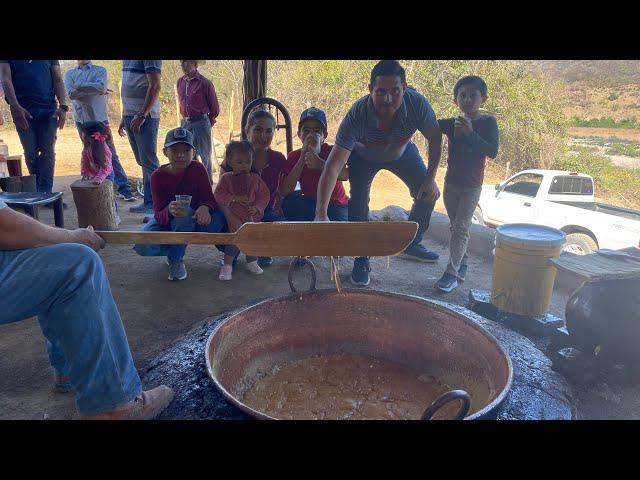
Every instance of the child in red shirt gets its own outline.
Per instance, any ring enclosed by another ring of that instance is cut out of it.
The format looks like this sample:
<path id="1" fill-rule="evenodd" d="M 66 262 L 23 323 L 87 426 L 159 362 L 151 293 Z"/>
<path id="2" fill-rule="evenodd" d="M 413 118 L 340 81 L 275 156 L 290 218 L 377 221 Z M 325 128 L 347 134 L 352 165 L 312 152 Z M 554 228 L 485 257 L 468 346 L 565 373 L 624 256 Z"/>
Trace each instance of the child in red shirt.
<path id="1" fill-rule="evenodd" d="M 283 169 L 284 177 L 280 186 L 280 191 L 283 196 L 282 208 L 287 221 L 313 221 L 315 217 L 316 201 L 319 180 L 332 147 L 324 142 L 327 136 L 327 122 L 325 113 L 318 108 L 312 107 L 302 112 L 298 126 L 298 136 L 303 143 L 302 148 L 291 152 Z M 331 221 L 348 221 L 348 208 L 349 198 L 346 194 L 342 182 L 348 180 L 348 169 L 346 165 L 338 176 L 328 207 L 328 216 Z M 301 186 L 301 192 L 293 191 L 298 181 Z"/>
<path id="2" fill-rule="evenodd" d="M 223 213 L 227 221 L 229 232 L 235 232 L 244 222 L 260 222 L 270 201 L 270 190 L 258 174 L 251 171 L 254 155 L 254 149 L 248 141 L 234 141 L 227 145 L 225 153 L 225 164 L 233 170 L 223 174 L 220 178 L 214 193 L 219 208 Z M 225 255 L 224 264 L 220 270 L 219 279 L 225 281 L 232 280 L 233 260 L 239 252 L 237 247 L 229 244 L 225 249 Z M 246 256 L 247 268 L 251 273 L 262 275 L 263 271 L 257 262 L 257 257 Z"/>
<path id="3" fill-rule="evenodd" d="M 223 231 L 226 223 L 223 214 L 216 210 L 216 204 L 211 187 L 207 170 L 200 162 L 194 161 L 195 153 L 192 133 L 182 127 L 168 131 L 165 141 L 163 152 L 169 159 L 169 163 L 161 166 L 153 172 L 150 179 L 153 201 L 154 217 L 143 227 L 142 231 L 163 231 L 217 233 Z M 140 244 L 133 247 L 142 256 L 166 256 L 169 267 L 169 280 L 177 281 L 186 279 L 187 273 L 183 260 L 187 245 L 152 245 Z M 190 204 L 181 203 L 175 196 L 190 196 Z"/>

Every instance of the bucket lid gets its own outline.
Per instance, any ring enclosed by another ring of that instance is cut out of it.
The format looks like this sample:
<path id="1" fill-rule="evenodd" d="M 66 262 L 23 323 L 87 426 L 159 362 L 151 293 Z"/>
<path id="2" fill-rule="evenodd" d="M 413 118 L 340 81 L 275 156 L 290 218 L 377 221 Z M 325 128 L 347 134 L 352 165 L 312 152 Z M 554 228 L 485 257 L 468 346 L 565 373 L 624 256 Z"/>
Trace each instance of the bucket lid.
<path id="1" fill-rule="evenodd" d="M 528 245 L 533 246 L 561 246 L 565 244 L 566 240 L 566 234 L 562 231 L 551 227 L 539 225 L 522 223 L 515 223 L 513 224 L 506 224 L 502 225 L 497 228 L 497 238 L 512 243 L 524 246 Z"/>

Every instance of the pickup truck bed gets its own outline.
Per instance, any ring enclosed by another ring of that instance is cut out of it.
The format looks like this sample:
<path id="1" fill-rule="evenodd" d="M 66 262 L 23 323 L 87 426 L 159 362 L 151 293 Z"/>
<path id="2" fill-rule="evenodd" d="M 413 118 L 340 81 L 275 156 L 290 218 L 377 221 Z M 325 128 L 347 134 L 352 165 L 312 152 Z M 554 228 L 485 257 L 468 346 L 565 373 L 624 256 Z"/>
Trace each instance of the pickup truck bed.
<path id="1" fill-rule="evenodd" d="M 601 213 L 612 215 L 633 220 L 640 221 L 640 211 L 615 206 L 596 202 L 577 202 L 555 201 L 552 203 L 557 203 Z"/>

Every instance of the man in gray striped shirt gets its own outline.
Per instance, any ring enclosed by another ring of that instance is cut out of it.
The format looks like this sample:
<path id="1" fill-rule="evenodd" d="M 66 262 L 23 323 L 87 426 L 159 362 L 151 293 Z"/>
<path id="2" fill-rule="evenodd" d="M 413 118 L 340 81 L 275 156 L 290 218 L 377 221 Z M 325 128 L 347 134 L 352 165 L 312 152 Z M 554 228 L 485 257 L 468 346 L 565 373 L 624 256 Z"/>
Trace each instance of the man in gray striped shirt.
<path id="1" fill-rule="evenodd" d="M 89 60 L 77 60 L 78 66 L 66 72 L 64 79 L 66 91 L 73 103 L 74 117 L 79 133 L 82 123 L 93 121 L 101 122 L 109 126 L 107 103 L 107 94 L 112 93 L 108 86 L 108 76 L 107 71 L 104 67 L 95 65 Z M 113 172 L 107 178 L 116 184 L 120 197 L 127 201 L 135 200 L 130 189 L 127 176 L 121 164 L 112 137 L 107 144 L 112 153 Z"/>
<path id="2" fill-rule="evenodd" d="M 350 188 L 350 198 L 348 210 L 349 221 L 368 221 L 369 195 L 372 182 L 376 174 L 382 169 L 389 170 L 401 179 L 409 189 L 414 201 L 409 217 L 409 221 L 416 221 L 419 225 L 416 237 L 403 253 L 414 259 L 426 262 L 436 262 L 439 255 L 421 245 L 422 237 L 428 226 L 435 203 L 440 194 L 435 179 L 441 155 L 441 132 L 432 108 L 426 98 L 406 84 L 405 71 L 396 60 L 383 60 L 372 69 L 369 87 L 370 94 L 355 102 L 343 120 L 336 136 L 335 145 L 327 159 L 318 187 L 316 209 L 316 221 L 328 221 L 327 213 L 328 203 L 338 175 L 348 161 Z M 369 284 L 370 263 L 368 257 L 357 257 L 355 261 L 350 281 L 357 286 L 365 286 Z M 415 144 L 410 140 L 418 129 L 428 141 L 428 169 L 424 163 Z"/>
<path id="3" fill-rule="evenodd" d="M 142 167 L 144 186 L 144 202 L 129 209 L 133 212 L 146 214 L 145 221 L 153 216 L 153 205 L 150 181 L 151 174 L 159 167 L 159 161 L 157 155 L 157 138 L 160 116 L 160 104 L 159 99 L 161 67 L 161 60 L 123 60 L 122 89 L 123 115 L 118 132 L 122 136 L 127 135 L 137 162 Z"/>

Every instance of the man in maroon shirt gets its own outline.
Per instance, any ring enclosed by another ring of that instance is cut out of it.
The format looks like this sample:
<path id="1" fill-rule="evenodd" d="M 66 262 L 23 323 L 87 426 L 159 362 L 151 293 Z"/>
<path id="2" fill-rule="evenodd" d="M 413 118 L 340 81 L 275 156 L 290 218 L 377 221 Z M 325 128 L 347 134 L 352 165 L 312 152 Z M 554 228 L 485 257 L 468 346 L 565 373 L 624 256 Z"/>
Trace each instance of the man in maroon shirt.
<path id="1" fill-rule="evenodd" d="M 182 118 L 182 127 L 193 133 L 195 149 L 207 171 L 211 182 L 212 173 L 217 170 L 211 161 L 212 141 L 211 131 L 219 112 L 219 104 L 213 83 L 198 72 L 198 63 L 202 64 L 203 60 L 181 60 L 182 69 L 185 75 L 179 78 L 177 82 L 177 88 L 180 111 Z"/>
<path id="2" fill-rule="evenodd" d="M 303 143 L 303 147 L 290 153 L 283 171 L 285 176 L 281 183 L 280 192 L 284 197 L 282 208 L 286 218 L 290 221 L 313 221 L 315 216 L 316 202 L 318 185 L 325 163 L 333 146 L 323 142 L 327 135 L 327 122 L 325 113 L 319 109 L 312 107 L 302 112 L 298 127 L 298 136 Z M 345 192 L 342 182 L 348 179 L 348 172 L 346 164 L 338 177 L 332 192 L 328 208 L 328 216 L 331 221 L 348 221 L 348 206 L 349 198 Z M 295 184 L 300 181 L 301 192 L 294 192 Z"/>

